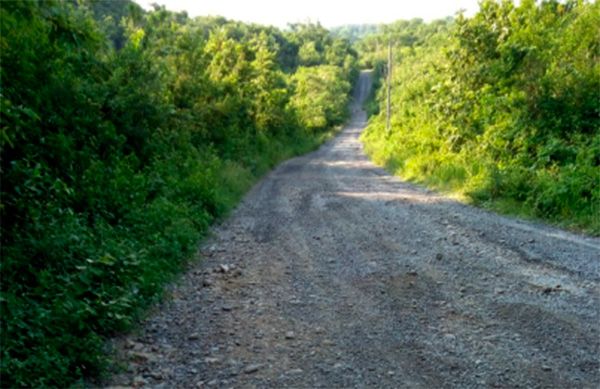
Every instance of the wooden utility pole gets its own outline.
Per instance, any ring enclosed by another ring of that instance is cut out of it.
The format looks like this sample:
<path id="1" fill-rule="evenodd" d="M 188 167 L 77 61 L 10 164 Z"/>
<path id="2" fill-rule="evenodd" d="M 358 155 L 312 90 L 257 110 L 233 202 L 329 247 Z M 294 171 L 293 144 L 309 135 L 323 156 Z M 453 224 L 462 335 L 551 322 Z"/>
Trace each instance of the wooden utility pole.
<path id="1" fill-rule="evenodd" d="M 387 76 L 387 99 L 386 122 L 386 129 L 389 134 L 390 131 L 391 109 L 391 92 L 392 70 L 392 52 L 391 39 L 388 42 L 388 53 Z"/>

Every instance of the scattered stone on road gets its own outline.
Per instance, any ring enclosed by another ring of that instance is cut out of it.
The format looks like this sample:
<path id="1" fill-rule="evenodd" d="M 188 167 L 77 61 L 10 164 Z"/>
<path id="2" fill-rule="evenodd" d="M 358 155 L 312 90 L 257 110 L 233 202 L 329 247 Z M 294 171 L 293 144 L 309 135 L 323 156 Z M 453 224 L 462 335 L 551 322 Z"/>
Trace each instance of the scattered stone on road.
<path id="1" fill-rule="evenodd" d="M 105 385 L 177 388 L 210 387 L 309 388 L 370 387 L 397 388 L 480 387 L 593 388 L 600 387 L 600 240 L 499 216 L 465 205 L 391 176 L 368 160 L 358 139 L 367 119 L 360 106 L 369 90 L 369 74 L 363 73 L 358 85 L 353 119 L 339 135 L 311 154 L 282 163 L 255 186 L 226 221 L 215 227 L 201 250 L 202 259 L 167 292 L 174 297 L 159 304 L 137 332 L 114 342 L 128 368 Z M 147 372 L 161 372 L 160 380 L 143 378 Z M 243 269 L 243 276 L 234 276 L 235 269 Z"/>
<path id="2" fill-rule="evenodd" d="M 245 374 L 249 374 L 257 372 L 263 366 L 260 364 L 251 364 L 244 368 L 243 371 Z"/>

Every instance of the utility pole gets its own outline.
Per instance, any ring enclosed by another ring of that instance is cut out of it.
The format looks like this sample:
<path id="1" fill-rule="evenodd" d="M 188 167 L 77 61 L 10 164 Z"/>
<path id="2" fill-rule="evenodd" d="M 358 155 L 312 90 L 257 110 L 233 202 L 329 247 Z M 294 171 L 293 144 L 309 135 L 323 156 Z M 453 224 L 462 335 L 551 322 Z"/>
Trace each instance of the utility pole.
<path id="1" fill-rule="evenodd" d="M 392 49 L 391 40 L 388 40 L 388 53 L 387 76 L 387 99 L 386 122 L 386 129 L 389 135 L 391 130 L 390 126 L 391 114 L 391 92 L 392 70 Z"/>

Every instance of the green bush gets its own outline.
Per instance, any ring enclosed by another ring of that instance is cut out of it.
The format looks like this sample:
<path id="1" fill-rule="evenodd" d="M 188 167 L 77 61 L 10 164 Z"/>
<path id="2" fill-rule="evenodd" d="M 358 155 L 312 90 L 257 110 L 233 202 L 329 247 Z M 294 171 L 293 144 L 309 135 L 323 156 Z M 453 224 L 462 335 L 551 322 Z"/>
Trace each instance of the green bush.
<path id="1" fill-rule="evenodd" d="M 539 218 L 599 235 L 600 131 L 600 47 L 597 27 L 600 23 L 600 3 L 543 1 L 538 4 L 531 0 L 521 2 L 518 6 L 509 1 L 486 0 L 481 3 L 479 12 L 471 18 L 460 16 L 454 21 L 441 21 L 425 24 L 419 21 L 399 22 L 385 27 L 380 35 L 373 35 L 360 45 L 362 56 L 381 61 L 385 59 L 385 44 L 389 40 L 395 43 L 391 131 L 385 131 L 385 92 L 382 87 L 377 95 L 381 110 L 371 110 L 374 114 L 363 136 L 367 152 L 378 162 L 389 166 L 400 175 L 446 190 L 456 191 L 466 195 L 476 202 L 503 211 Z"/>
<path id="2" fill-rule="evenodd" d="M 325 82 L 337 88 L 331 97 L 345 101 L 350 73 L 355 72 L 355 55 L 347 42 L 329 37 L 326 31 L 313 37 L 213 18 L 191 18 L 158 7 L 147 14 L 127 0 L 100 7 L 97 2 L 46 1 L 0 2 L 1 149 L 1 275 L 0 304 L 1 382 L 4 387 L 68 387 L 101 374 L 107 363 L 106 338 L 132 328 L 147 306 L 161 296 L 161 288 L 185 267 L 210 224 L 227 213 L 257 178 L 281 160 L 306 151 L 318 144 L 326 130 L 344 119 L 345 106 L 322 100 L 325 119 L 316 131 L 302 129 L 302 111 L 292 104 L 311 97 L 292 83 L 298 59 L 293 50 L 296 41 L 318 39 L 323 61 L 315 64 Z M 103 20 L 102 30 L 91 16 Z M 321 30 L 308 25 L 301 31 Z M 119 16 L 118 22 L 105 16 Z"/>

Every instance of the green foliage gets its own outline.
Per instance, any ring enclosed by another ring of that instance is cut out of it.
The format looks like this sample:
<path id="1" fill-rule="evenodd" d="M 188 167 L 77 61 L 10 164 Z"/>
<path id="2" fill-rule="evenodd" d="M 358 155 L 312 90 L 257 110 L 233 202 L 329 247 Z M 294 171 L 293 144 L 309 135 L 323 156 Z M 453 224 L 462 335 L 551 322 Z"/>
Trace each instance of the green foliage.
<path id="1" fill-rule="evenodd" d="M 389 27 L 384 35 L 373 36 L 358 45 L 372 62 L 384 60 L 385 54 L 375 43 L 391 40 L 395 43 L 392 131 L 385 130 L 383 113 L 373 118 L 363 137 L 368 151 L 379 163 L 386 164 L 406 178 L 428 183 L 439 188 L 460 192 L 478 203 L 508 212 L 544 219 L 596 234 L 600 233 L 600 123 L 600 71 L 598 29 L 600 22 L 600 3 L 544 1 L 537 5 L 534 1 L 522 1 L 518 7 L 509 1 L 482 1 L 480 11 L 471 18 L 459 17 L 453 22 L 434 22 L 428 27 L 408 22 Z M 378 101 L 384 105 L 384 91 L 380 91 Z"/>
<path id="2" fill-rule="evenodd" d="M 344 79 L 341 68 L 330 65 L 322 65 L 314 67 L 300 67 L 293 77 L 296 93 L 292 99 L 291 103 L 298 113 L 300 121 L 304 127 L 312 131 L 319 130 L 325 128 L 331 124 L 339 124 L 346 118 L 346 109 L 348 102 L 348 96 L 351 86 L 349 82 Z"/>
<path id="3" fill-rule="evenodd" d="M 368 68 L 375 68 L 383 60 L 387 60 L 387 55 L 388 43 L 392 42 L 395 47 L 399 49 L 406 48 L 415 48 L 430 43 L 432 37 L 443 32 L 447 32 L 448 28 L 451 24 L 452 19 L 437 20 L 430 23 L 426 23 L 420 18 L 408 20 L 399 20 L 393 23 L 386 25 L 380 25 L 374 33 L 367 34 L 361 39 L 355 42 L 355 46 L 360 55 L 360 61 L 362 66 Z"/>
<path id="4" fill-rule="evenodd" d="M 183 13 L 172 13 L 158 6 L 147 14 L 127 1 L 109 2 L 28 1 L 0 3 L 0 60 L 1 98 L 0 111 L 2 253 L 0 303 L 1 380 L 4 387 L 66 387 L 101 373 L 106 364 L 105 338 L 130 329 L 149 304 L 160 297 L 161 287 L 184 268 L 210 224 L 231 209 L 254 181 L 279 161 L 317 146 L 328 128 L 344 119 L 349 81 L 356 70 L 356 56 L 346 41 L 336 40 L 316 26 L 296 27 L 300 32 L 284 33 L 274 29 L 232 22 L 219 18 L 189 18 Z M 297 48 L 314 40 L 320 54 L 313 67 L 293 73 L 300 62 Z M 319 127 L 303 128 L 309 107 L 304 103 L 315 96 L 310 105 L 323 104 Z M 319 84 L 315 91 L 307 91 L 304 80 Z"/>
<path id="5" fill-rule="evenodd" d="M 102 29 L 109 38 L 116 49 L 121 49 L 126 42 L 125 29 L 120 20 L 127 17 L 139 20 L 142 18 L 143 10 L 138 4 L 131 0 L 112 0 L 108 1 L 102 0 L 70 0 L 76 5 L 80 4 L 87 8 L 91 11 L 94 18 L 99 24 Z"/>
<path id="6" fill-rule="evenodd" d="M 379 32 L 379 25 L 373 24 L 351 24 L 349 25 L 345 25 L 333 28 L 330 31 L 333 36 L 346 39 L 352 43 L 356 42 L 370 35 L 373 35 Z"/>

